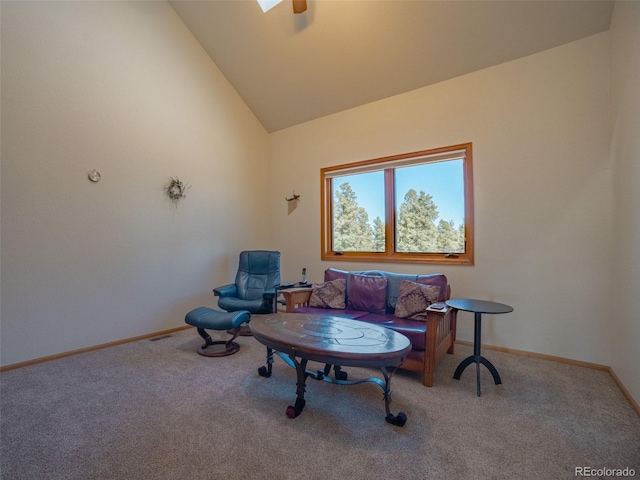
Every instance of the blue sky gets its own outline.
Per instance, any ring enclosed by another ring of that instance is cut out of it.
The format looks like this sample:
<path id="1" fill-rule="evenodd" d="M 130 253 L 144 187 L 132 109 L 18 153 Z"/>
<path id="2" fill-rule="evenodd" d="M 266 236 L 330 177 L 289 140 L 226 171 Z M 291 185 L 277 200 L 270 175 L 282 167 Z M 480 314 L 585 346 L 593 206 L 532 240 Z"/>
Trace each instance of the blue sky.
<path id="1" fill-rule="evenodd" d="M 436 162 L 396 169 L 396 206 L 403 202 L 404 196 L 409 189 L 413 188 L 417 191 L 423 190 L 433 197 L 433 201 L 437 205 L 441 220 L 454 220 L 456 228 L 464 221 L 464 205 L 463 160 L 452 160 L 450 161 Z M 384 220 L 384 200 L 382 196 L 384 177 L 383 171 L 339 177 L 334 180 L 334 190 L 343 182 L 348 182 L 356 194 L 358 203 L 367 210 L 370 223 L 378 216 Z"/>

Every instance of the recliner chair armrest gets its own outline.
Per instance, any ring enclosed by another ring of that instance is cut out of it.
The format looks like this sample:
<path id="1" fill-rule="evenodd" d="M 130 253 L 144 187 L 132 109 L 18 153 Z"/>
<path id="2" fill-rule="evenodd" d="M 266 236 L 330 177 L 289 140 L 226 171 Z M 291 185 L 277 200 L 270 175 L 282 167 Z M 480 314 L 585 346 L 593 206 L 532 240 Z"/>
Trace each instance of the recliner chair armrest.
<path id="1" fill-rule="evenodd" d="M 219 287 L 213 288 L 213 292 L 215 296 L 223 297 L 236 296 L 237 292 L 237 288 L 235 282 L 234 284 L 230 284 Z"/>

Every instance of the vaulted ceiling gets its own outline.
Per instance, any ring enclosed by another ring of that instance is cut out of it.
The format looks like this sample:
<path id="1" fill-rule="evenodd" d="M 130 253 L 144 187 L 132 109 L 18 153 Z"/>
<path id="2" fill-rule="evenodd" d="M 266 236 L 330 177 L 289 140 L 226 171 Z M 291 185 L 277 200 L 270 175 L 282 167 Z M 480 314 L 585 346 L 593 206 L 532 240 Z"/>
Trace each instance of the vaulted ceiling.
<path id="1" fill-rule="evenodd" d="M 308 8 L 304 14 L 294 14 L 289 0 L 264 13 L 255 0 L 177 0 L 169 2 L 269 133 L 290 126 L 532 54 L 608 30 L 614 1 L 569 0 L 532 1 L 380 0 L 307 0 Z"/>

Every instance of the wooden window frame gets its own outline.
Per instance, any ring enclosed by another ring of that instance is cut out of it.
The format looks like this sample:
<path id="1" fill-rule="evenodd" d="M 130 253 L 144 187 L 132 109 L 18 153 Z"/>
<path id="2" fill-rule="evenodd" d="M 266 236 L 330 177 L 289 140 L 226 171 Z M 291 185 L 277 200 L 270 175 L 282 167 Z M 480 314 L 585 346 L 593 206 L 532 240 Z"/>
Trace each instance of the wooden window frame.
<path id="1" fill-rule="evenodd" d="M 328 167 L 321 169 L 321 260 L 339 261 L 409 263 L 455 265 L 474 265 L 474 211 L 472 142 L 462 144 L 402 154 Z M 408 253 L 395 251 L 395 186 L 393 170 L 398 163 L 431 156 L 437 162 L 438 157 L 460 151 L 464 152 L 463 168 L 465 219 L 465 252 L 453 254 L 441 253 Z M 337 252 L 332 250 L 332 199 L 331 181 L 337 171 L 356 171 L 364 173 L 367 169 L 380 170 L 380 166 L 386 164 L 395 165 L 384 169 L 385 221 L 385 252 Z"/>

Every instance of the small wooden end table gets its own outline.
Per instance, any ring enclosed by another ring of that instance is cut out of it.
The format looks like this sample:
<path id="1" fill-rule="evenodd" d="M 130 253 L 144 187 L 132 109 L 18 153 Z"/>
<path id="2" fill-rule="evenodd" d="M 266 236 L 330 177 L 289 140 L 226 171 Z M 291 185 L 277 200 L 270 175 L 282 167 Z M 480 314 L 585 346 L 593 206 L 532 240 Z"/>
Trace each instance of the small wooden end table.
<path id="1" fill-rule="evenodd" d="M 461 375 L 467 366 L 472 363 L 476 363 L 477 389 L 477 396 L 481 396 L 480 375 L 480 364 L 485 365 L 492 375 L 496 385 L 501 384 L 501 379 L 496 369 L 491 362 L 481 355 L 481 317 L 482 313 L 493 314 L 500 314 L 512 312 L 513 308 L 507 305 L 490 301 L 470 299 L 451 299 L 444 302 L 449 306 L 458 310 L 468 311 L 474 313 L 474 354 L 468 357 L 461 362 L 454 373 L 454 379 L 459 380 Z"/>
<path id="2" fill-rule="evenodd" d="M 297 397 L 294 405 L 287 408 L 286 413 L 289 418 L 295 418 L 301 413 L 306 403 L 304 397 L 307 378 L 343 385 L 351 385 L 366 382 L 373 382 L 383 388 L 387 422 L 400 427 L 405 424 L 407 417 L 402 411 L 393 416 L 389 407 L 391 391 L 389 385 L 394 370 L 389 373 L 388 368 L 397 367 L 402 363 L 411 349 L 411 343 L 406 336 L 384 327 L 355 320 L 324 315 L 289 313 L 281 313 L 252 319 L 250 326 L 255 339 L 267 347 L 267 365 L 258 369 L 259 376 L 268 377 L 272 375 L 273 354 L 275 353 L 297 371 Z M 375 377 L 359 380 L 347 380 L 347 373 L 341 370 L 343 366 L 380 368 L 385 381 Z M 307 361 L 314 361 L 326 364 L 323 370 L 313 371 L 307 369 Z M 334 378 L 329 377 L 333 367 Z"/>

